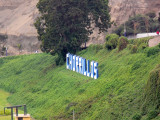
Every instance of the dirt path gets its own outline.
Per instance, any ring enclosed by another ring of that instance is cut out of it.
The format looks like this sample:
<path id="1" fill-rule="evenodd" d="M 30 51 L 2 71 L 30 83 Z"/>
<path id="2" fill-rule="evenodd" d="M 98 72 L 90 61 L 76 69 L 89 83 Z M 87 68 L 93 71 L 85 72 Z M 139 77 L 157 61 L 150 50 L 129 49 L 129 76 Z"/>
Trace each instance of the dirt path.
<path id="1" fill-rule="evenodd" d="M 160 42 L 160 36 L 157 36 L 153 38 L 154 39 L 149 40 L 149 47 L 153 47 L 159 44 Z"/>

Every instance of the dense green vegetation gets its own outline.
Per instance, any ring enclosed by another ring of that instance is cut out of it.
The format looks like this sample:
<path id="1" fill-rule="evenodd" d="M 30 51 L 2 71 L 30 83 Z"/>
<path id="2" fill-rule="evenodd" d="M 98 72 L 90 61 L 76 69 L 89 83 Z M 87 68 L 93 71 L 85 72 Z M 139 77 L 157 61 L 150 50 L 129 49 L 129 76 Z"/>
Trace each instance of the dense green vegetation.
<path id="1" fill-rule="evenodd" d="M 53 54 L 58 54 L 59 58 L 58 60 L 57 58 L 57 63 L 64 63 L 62 62 L 65 58 L 65 56 L 67 52 L 75 53 L 76 51 L 80 49 L 81 45 L 87 42 L 89 38 L 87 37 L 92 33 L 93 29 L 93 24 L 94 24 L 96 25 L 94 26 L 99 28 L 100 32 L 104 31 L 108 31 L 107 30 L 110 25 L 110 18 L 109 11 L 108 0 L 39 0 L 37 7 L 39 11 L 41 16 L 37 18 L 37 22 L 36 20 L 35 26 L 38 32 L 38 39 L 43 42 L 42 43 L 41 47 L 42 51 Z"/>
<path id="2" fill-rule="evenodd" d="M 151 12 L 152 13 L 149 13 L 145 15 L 136 15 L 129 18 L 128 21 L 127 21 L 123 24 L 119 26 L 117 26 L 119 27 L 115 29 L 114 32 L 115 33 L 119 35 L 124 35 L 124 25 L 125 23 L 126 33 L 127 37 L 129 35 L 136 35 L 138 33 L 153 32 L 157 32 L 155 31 L 160 30 L 158 19 L 156 18 L 156 14 Z"/>
<path id="3" fill-rule="evenodd" d="M 45 54 L 41 54 L 17 56 L 2 58 L 0 58 L 0 88 L 1 88 L 13 94 L 8 99 L 9 102 L 13 104 L 27 104 L 28 112 L 35 118 L 39 120 L 55 120 L 59 119 L 68 120 L 72 120 L 72 112 L 74 109 L 76 119 L 83 120 L 140 120 L 148 120 L 154 118 L 154 120 L 160 119 L 157 115 L 160 113 L 159 102 L 159 95 L 156 97 L 159 86 L 153 93 L 150 89 L 160 84 L 159 76 L 158 79 L 151 79 L 154 74 L 158 77 L 157 70 L 159 73 L 159 67 L 155 67 L 160 63 L 160 53 L 151 49 L 156 49 L 160 50 L 159 46 L 152 48 L 147 48 L 147 42 L 149 38 L 143 39 L 131 40 L 126 48 L 118 52 L 118 49 L 108 51 L 106 48 L 100 45 L 92 45 L 88 48 L 76 54 L 88 59 L 99 62 L 99 73 L 100 77 L 96 80 L 90 78 L 69 70 L 66 70 L 65 65 L 60 66 L 56 66 L 55 61 L 57 57 Z M 134 46 L 136 45 L 138 49 L 136 52 L 132 53 L 130 48 L 132 44 Z M 149 100 L 156 104 L 150 104 L 146 100 Z"/>
<path id="4" fill-rule="evenodd" d="M 10 95 L 11 94 L 0 89 L 0 120 L 10 120 L 11 119 L 10 112 L 11 114 L 10 110 L 6 110 L 6 115 L 4 115 L 4 107 L 9 106 L 10 106 L 10 105 L 7 100 L 7 99 Z M 9 116 L 6 116 L 7 115 Z"/>
<path id="5" fill-rule="evenodd" d="M 5 42 L 8 37 L 6 34 L 0 34 L 0 43 L 1 43 Z"/>
<path id="6" fill-rule="evenodd" d="M 0 34 L 0 55 L 4 55 L 6 50 L 5 44 L 7 39 L 8 39 L 8 36 L 5 34 Z"/>
<path id="7" fill-rule="evenodd" d="M 135 52 L 143 50 L 148 47 L 148 44 L 149 40 L 153 37 L 148 37 L 144 38 L 134 39 L 128 40 L 126 37 L 122 36 L 120 37 L 116 34 L 110 34 L 106 36 L 106 41 L 104 47 L 105 48 L 109 49 L 107 50 L 112 50 L 116 48 L 118 48 L 118 51 L 120 51 L 124 49 L 128 46 L 129 50 L 131 50 L 131 53 L 137 53 Z M 157 48 L 153 48 L 153 49 L 157 49 L 157 52 L 159 52 L 159 49 Z M 152 48 L 150 51 L 151 51 L 151 55 L 152 53 Z M 147 53 L 150 54 L 149 52 Z"/>
<path id="8" fill-rule="evenodd" d="M 105 46 L 108 50 L 116 49 L 115 48 L 117 47 L 118 43 L 119 36 L 116 34 L 109 34 L 108 36 L 107 34 L 105 41 L 106 39 Z"/>

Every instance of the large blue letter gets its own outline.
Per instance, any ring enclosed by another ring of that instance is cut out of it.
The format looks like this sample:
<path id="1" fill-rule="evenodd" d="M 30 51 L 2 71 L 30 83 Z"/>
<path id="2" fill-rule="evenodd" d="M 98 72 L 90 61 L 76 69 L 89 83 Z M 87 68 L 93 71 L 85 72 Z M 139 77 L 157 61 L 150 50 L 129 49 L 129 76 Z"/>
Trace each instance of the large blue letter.
<path id="1" fill-rule="evenodd" d="M 66 68 L 69 69 L 69 55 L 71 54 L 67 53 L 66 56 Z"/>
<path id="2" fill-rule="evenodd" d="M 73 55 L 71 53 L 69 57 L 70 59 L 70 70 L 73 70 Z"/>
<path id="3" fill-rule="evenodd" d="M 91 77 L 94 78 L 94 61 L 92 61 L 91 64 Z"/>
<path id="4" fill-rule="evenodd" d="M 74 55 L 73 58 L 73 71 L 76 71 L 76 55 Z"/>
<path id="5" fill-rule="evenodd" d="M 83 59 L 83 75 L 87 76 L 86 63 L 86 59 Z"/>
<path id="6" fill-rule="evenodd" d="M 67 53 L 66 56 L 66 68 L 77 72 L 78 73 L 82 74 L 86 76 L 94 78 L 94 79 L 98 79 L 99 75 L 98 67 L 98 63 L 93 61 L 90 63 L 90 61 L 83 58 L 75 55 L 73 55 L 69 53 Z"/>
<path id="7" fill-rule="evenodd" d="M 99 75 L 98 77 L 98 63 L 96 61 L 94 64 L 94 79 L 98 79 Z"/>
<path id="8" fill-rule="evenodd" d="M 77 56 L 76 59 L 76 72 L 79 72 L 79 56 Z"/>
<path id="9" fill-rule="evenodd" d="M 91 61 L 87 60 L 87 76 L 90 77 L 91 76 L 90 69 L 90 62 Z"/>
<path id="10" fill-rule="evenodd" d="M 83 71 L 82 70 L 82 59 L 84 59 L 80 57 L 79 60 L 79 72 L 81 75 Z"/>

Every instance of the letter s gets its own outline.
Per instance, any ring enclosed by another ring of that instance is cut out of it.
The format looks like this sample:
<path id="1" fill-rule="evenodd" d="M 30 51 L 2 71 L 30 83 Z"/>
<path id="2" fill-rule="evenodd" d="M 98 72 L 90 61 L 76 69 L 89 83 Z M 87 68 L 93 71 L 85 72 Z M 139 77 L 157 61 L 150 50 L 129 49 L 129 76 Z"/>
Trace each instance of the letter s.
<path id="1" fill-rule="evenodd" d="M 99 75 L 98 77 L 98 63 L 96 61 L 94 64 L 94 79 L 98 79 Z"/>

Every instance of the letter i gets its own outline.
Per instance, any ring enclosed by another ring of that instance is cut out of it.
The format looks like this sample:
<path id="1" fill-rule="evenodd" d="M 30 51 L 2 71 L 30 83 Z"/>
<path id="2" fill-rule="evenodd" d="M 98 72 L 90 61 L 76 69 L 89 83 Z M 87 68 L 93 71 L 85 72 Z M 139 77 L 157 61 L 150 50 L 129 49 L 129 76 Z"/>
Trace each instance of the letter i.
<path id="1" fill-rule="evenodd" d="M 73 56 L 74 55 L 70 54 L 70 70 L 73 70 Z"/>
<path id="2" fill-rule="evenodd" d="M 94 78 L 94 61 L 92 61 L 91 64 L 91 78 Z"/>
<path id="3" fill-rule="evenodd" d="M 74 54 L 73 59 L 73 71 L 76 71 L 76 56 Z"/>
<path id="4" fill-rule="evenodd" d="M 90 77 L 91 76 L 90 69 L 90 62 L 91 61 L 87 60 L 87 76 Z"/>
<path id="5" fill-rule="evenodd" d="M 83 75 L 87 76 L 86 63 L 86 59 L 83 59 Z"/>
<path id="6" fill-rule="evenodd" d="M 82 74 L 82 58 L 80 56 L 79 61 L 79 73 Z"/>
<path id="7" fill-rule="evenodd" d="M 95 73 L 94 78 L 94 79 L 98 79 L 99 75 L 98 77 L 98 63 L 96 63 L 98 62 L 94 63 L 94 75 Z"/>
<path id="8" fill-rule="evenodd" d="M 67 53 L 66 56 L 66 68 L 69 69 L 69 55 L 71 54 Z"/>
<path id="9" fill-rule="evenodd" d="M 77 55 L 76 60 L 76 72 L 79 72 L 79 57 Z"/>

